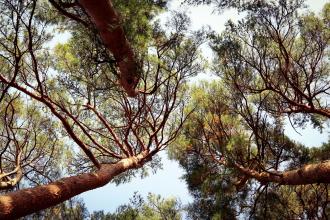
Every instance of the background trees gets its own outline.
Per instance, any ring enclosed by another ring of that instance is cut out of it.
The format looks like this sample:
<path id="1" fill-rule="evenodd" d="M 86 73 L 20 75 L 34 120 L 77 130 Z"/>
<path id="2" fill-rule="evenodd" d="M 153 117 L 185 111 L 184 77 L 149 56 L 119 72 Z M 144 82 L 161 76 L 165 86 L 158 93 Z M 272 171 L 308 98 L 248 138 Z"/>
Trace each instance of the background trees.
<path id="1" fill-rule="evenodd" d="M 38 219 L 52 219 L 57 220 L 66 219 L 81 220 L 85 219 L 98 220 L 150 220 L 148 219 L 157 220 L 169 219 L 172 220 L 178 220 L 182 219 L 183 207 L 178 199 L 170 197 L 168 198 L 163 198 L 159 195 L 149 193 L 147 199 L 143 199 L 137 192 L 129 199 L 129 203 L 120 205 L 114 212 L 95 211 L 90 214 L 86 207 L 83 200 L 78 198 L 73 198 L 58 205 L 22 218 L 27 220 Z"/>
<path id="2" fill-rule="evenodd" d="M 108 219 L 119 220 L 132 220 L 136 219 L 141 220 L 147 219 L 158 220 L 165 219 L 178 220 L 182 219 L 182 213 L 183 209 L 180 203 L 181 202 L 174 198 L 165 198 L 167 199 L 162 198 L 158 195 L 153 194 L 149 193 L 146 202 L 137 192 L 130 200 L 129 204 L 122 205 L 118 207 L 115 213 L 110 213 L 104 214 L 104 211 L 99 212 L 95 212 L 91 214 L 91 219 L 96 220 L 104 220 Z"/>

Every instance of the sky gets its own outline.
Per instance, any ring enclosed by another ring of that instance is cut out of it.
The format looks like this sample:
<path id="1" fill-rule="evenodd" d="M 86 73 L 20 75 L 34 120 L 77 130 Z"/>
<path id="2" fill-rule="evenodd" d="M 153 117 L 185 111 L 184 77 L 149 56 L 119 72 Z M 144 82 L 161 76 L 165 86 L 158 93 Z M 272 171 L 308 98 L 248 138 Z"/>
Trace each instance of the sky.
<path id="1" fill-rule="evenodd" d="M 118 206 L 129 202 L 129 197 L 130 199 L 137 190 L 145 199 L 149 192 L 159 194 L 166 198 L 172 196 L 179 198 L 184 205 L 192 200 L 185 183 L 180 177 L 185 173 L 176 162 L 168 160 L 165 152 L 161 152 L 163 166 L 163 170 L 158 170 L 156 174 L 152 174 L 144 179 L 134 178 L 130 183 L 122 184 L 118 186 L 114 184 L 109 184 L 101 188 L 81 194 L 80 197 L 83 198 L 86 205 L 90 212 L 97 210 L 109 211 L 113 212 Z M 224 24 L 230 19 L 234 21 L 243 17 L 234 10 L 227 10 L 221 13 L 214 12 L 213 8 L 209 6 L 187 7 L 180 6 L 180 0 L 171 0 L 169 7 L 172 10 L 183 10 L 187 12 L 192 21 L 191 29 L 196 30 L 206 25 L 220 33 L 224 28 Z M 326 127 L 322 133 L 308 125 L 303 129 L 297 129 L 299 134 L 290 126 L 286 126 L 286 134 L 295 140 L 308 146 L 318 146 L 328 140 L 330 128 Z M 323 5 L 330 1 L 322 0 L 309 0 L 305 2 L 309 5 L 311 10 L 317 13 L 321 10 Z M 52 46 L 60 42 L 64 42 L 70 37 L 67 33 L 63 33 L 56 36 L 54 40 L 49 44 Z M 206 46 L 203 50 L 205 55 L 208 59 L 212 59 L 212 54 Z M 203 74 L 202 78 L 210 77 L 209 75 Z M 162 18 L 163 19 L 167 17 L 166 13 Z"/>

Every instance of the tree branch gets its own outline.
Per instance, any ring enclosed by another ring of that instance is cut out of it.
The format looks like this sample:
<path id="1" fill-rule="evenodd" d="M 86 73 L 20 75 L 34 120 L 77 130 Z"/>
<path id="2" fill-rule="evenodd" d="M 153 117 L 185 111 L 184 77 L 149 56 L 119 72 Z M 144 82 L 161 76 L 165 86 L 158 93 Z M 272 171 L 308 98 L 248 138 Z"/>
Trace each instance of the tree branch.
<path id="1" fill-rule="evenodd" d="M 140 77 L 140 71 L 141 71 L 132 48 L 126 37 L 122 26 L 120 17 L 114 8 L 111 0 L 79 0 L 80 5 L 81 5 L 90 17 L 99 32 L 101 38 L 107 49 L 113 54 L 118 65 L 120 72 L 119 77 L 119 82 L 129 96 L 133 97 L 138 94 L 136 87 L 139 81 Z"/>
<path id="2" fill-rule="evenodd" d="M 13 192 L 0 196 L 0 219 L 15 219 L 41 210 L 58 204 L 70 198 L 79 194 L 105 185 L 117 175 L 124 172 L 129 169 L 139 168 L 146 162 L 145 158 L 149 155 L 146 151 L 136 156 L 120 160 L 120 161 L 114 164 L 102 164 L 100 169 L 95 172 L 64 178 L 49 184 L 21 190 Z"/>
<path id="3" fill-rule="evenodd" d="M 298 169 L 287 171 L 280 172 L 276 173 L 266 172 L 260 172 L 250 169 L 244 167 L 236 163 L 234 165 L 240 172 L 250 177 L 255 179 L 261 183 L 264 184 L 272 182 L 277 183 L 284 185 L 301 185 L 317 183 L 330 183 L 330 161 L 326 161 L 315 164 L 310 164 Z"/>

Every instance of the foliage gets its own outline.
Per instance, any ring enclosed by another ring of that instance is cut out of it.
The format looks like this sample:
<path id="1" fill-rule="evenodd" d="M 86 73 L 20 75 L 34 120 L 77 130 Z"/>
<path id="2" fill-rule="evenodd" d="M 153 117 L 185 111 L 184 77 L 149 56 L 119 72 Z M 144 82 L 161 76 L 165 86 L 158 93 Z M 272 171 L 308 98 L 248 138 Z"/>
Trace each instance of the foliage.
<path id="1" fill-rule="evenodd" d="M 52 120 L 48 115 L 39 110 L 40 106 L 34 102 L 25 105 L 24 98 L 17 93 L 13 93 L 3 96 L 0 112 L 2 116 L 0 120 L 0 134 L 1 160 L 0 166 L 2 174 L 1 179 L 3 183 L 13 181 L 17 183 L 17 188 L 29 185 L 36 185 L 50 182 L 62 175 L 61 168 L 61 164 L 65 157 L 59 152 L 65 152 L 66 148 L 64 144 L 60 139 L 61 137 L 57 132 L 59 125 L 56 121 Z M 11 189 L 10 183 L 7 187 L 2 187 Z M 23 178 L 24 182 L 19 181 Z"/>
<path id="2" fill-rule="evenodd" d="M 293 169 L 307 163 L 324 161 L 328 158 L 327 143 L 320 148 L 307 148 L 288 139 L 278 125 L 274 126 L 266 121 L 259 121 L 259 135 L 265 135 L 268 139 L 258 139 L 247 121 L 236 111 L 232 105 L 234 101 L 226 98 L 226 90 L 221 82 L 207 83 L 203 82 L 191 89 L 192 98 L 190 103 L 195 109 L 184 126 L 181 135 L 171 147 L 169 153 L 172 159 L 177 160 L 187 173 L 183 176 L 194 199 L 194 202 L 188 206 L 188 214 L 191 219 L 237 219 L 242 218 L 263 219 L 267 218 L 276 219 L 289 219 L 296 218 L 309 219 L 329 215 L 326 209 L 329 194 L 327 185 L 287 186 L 269 182 L 259 182 L 244 175 L 234 164 L 239 163 L 256 170 L 263 166 L 267 169 Z"/>
<path id="3" fill-rule="evenodd" d="M 102 1 L 110 10 L 119 10 L 113 14 L 113 23 L 120 26 L 119 31 L 113 33 L 121 43 L 129 41 L 124 52 L 120 46 L 117 52 L 125 55 L 121 61 L 109 48 L 98 27 L 82 3 L 56 0 L 39 0 L 17 1 L 5 0 L 0 2 L 1 13 L 0 50 L 0 60 L 2 71 L 0 75 L 0 99 L 2 116 L 0 127 L 1 131 L 0 154 L 0 189 L 17 191 L 9 195 L 13 200 L 9 218 L 17 217 L 34 209 L 39 210 L 45 206 L 57 204 L 84 191 L 105 185 L 104 179 L 118 183 L 128 181 L 137 174 L 146 175 L 148 167 L 154 171 L 160 166 L 156 154 L 175 140 L 188 114 L 184 112 L 185 100 L 185 82 L 203 69 L 199 59 L 199 47 L 203 40 L 203 34 L 199 33 L 192 34 L 187 32 L 188 18 L 183 14 L 173 14 L 166 28 L 173 31 L 166 31 L 154 19 L 166 5 L 166 1 L 124 1 Z M 126 62 L 126 54 L 131 54 L 132 62 L 139 65 L 138 83 L 133 85 L 137 92 L 134 98 L 128 97 L 121 84 Z M 48 42 L 52 39 L 54 30 L 68 31 L 71 35 L 70 41 L 55 47 L 54 51 L 50 51 Z M 28 192 L 34 195 L 28 204 L 19 195 Z M 103 172 L 102 178 L 89 172 Z M 85 184 L 76 184 L 76 180 L 81 181 L 89 178 Z M 159 198 L 154 197 L 154 203 L 162 203 Z M 48 192 L 54 196 L 40 196 Z M 88 185 L 93 188 L 80 190 Z M 34 186 L 28 190 L 19 189 Z M 150 210 L 150 215 L 156 215 Z"/>
<path id="4" fill-rule="evenodd" d="M 222 34 L 209 33 L 212 48 L 216 55 L 214 70 L 220 78 L 218 82 L 208 83 L 202 82 L 188 90 L 186 82 L 204 69 L 198 47 L 205 42 L 205 31 L 189 32 L 189 19 L 184 13 L 173 13 L 164 30 L 156 18 L 166 7 L 167 1 L 135 0 L 131 1 L 118 0 L 101 2 L 114 12 L 108 28 L 98 26 L 94 14 L 84 8 L 84 1 L 38 0 L 2 0 L 0 4 L 0 64 L 0 189 L 17 191 L 12 198 L 21 193 L 20 188 L 46 184 L 67 175 L 73 176 L 54 183 L 57 188 L 63 187 L 75 177 L 88 177 L 93 188 L 103 185 L 102 178 L 120 183 L 128 181 L 138 173 L 145 176 L 148 166 L 154 170 L 160 165 L 156 154 L 171 144 L 171 157 L 179 161 L 186 171 L 185 179 L 195 200 L 188 208 L 191 219 L 236 219 L 240 218 L 267 219 L 306 219 L 325 218 L 329 213 L 328 202 L 329 142 L 318 148 L 308 148 L 289 139 L 285 134 L 285 117 L 294 125 L 303 127 L 308 121 L 321 130 L 330 116 L 328 101 L 330 87 L 329 76 L 330 4 L 326 4 L 320 16 L 312 13 L 298 14 L 304 5 L 302 0 L 257 1 L 189 0 L 185 2 L 199 4 L 214 4 L 219 10 L 232 7 L 246 13 L 246 17 L 236 24 L 230 21 Z M 181 204 L 175 199 L 166 199 L 150 194 L 146 202 L 136 194 L 130 203 L 119 207 L 115 213 L 92 213 L 92 219 L 181 219 Z M 89 214 L 80 200 L 71 200 L 54 208 L 30 217 L 49 216 L 83 219 Z M 70 40 L 50 51 L 47 44 L 52 38 L 54 29 L 71 33 Z M 53 192 L 48 204 L 53 205 L 68 198 L 70 190 Z M 134 98 L 126 96 L 124 82 L 134 87 Z M 122 42 L 114 52 L 109 46 L 115 42 L 104 35 Z M 136 71 L 137 82 L 123 74 Z M 48 198 L 33 199 L 41 208 Z M 71 184 L 71 190 L 81 194 L 77 186 Z M 103 175 L 88 174 L 94 171 Z M 23 202 L 18 195 L 16 202 Z M 307 169 L 306 163 L 314 163 Z M 103 173 L 106 167 L 112 171 Z"/>
<path id="5" fill-rule="evenodd" d="M 236 92 L 235 97 L 241 99 L 259 96 L 262 109 L 272 114 L 282 115 L 286 114 L 294 119 L 295 125 L 302 126 L 308 119 L 317 127 L 322 127 L 322 120 L 326 120 L 329 116 L 328 107 L 326 99 L 329 89 L 329 63 L 327 59 L 329 44 L 329 33 L 327 27 L 329 25 L 326 12 L 330 4 L 326 4 L 320 17 L 313 14 L 298 15 L 298 11 L 303 5 L 303 1 L 279 1 L 250 8 L 248 16 L 237 24 L 229 22 L 226 31 L 220 36 L 213 36 L 213 48 L 218 58 L 218 73 L 231 87 Z"/>
<path id="6" fill-rule="evenodd" d="M 264 1 L 240 9 L 246 11 L 247 16 L 236 24 L 228 22 L 226 31 L 220 35 L 211 34 L 212 47 L 216 54 L 214 69 L 220 78 L 218 82 L 200 84 L 191 88 L 191 108 L 196 109 L 185 125 L 180 136 L 170 149 L 170 155 L 179 162 L 186 172 L 184 177 L 194 198 L 194 202 L 190 204 L 189 215 L 192 219 L 236 219 L 241 218 L 264 219 L 302 219 L 325 218 L 328 214 L 328 185 L 283 186 L 281 182 L 277 184 L 266 178 L 259 178 L 255 173 L 268 173 L 267 176 L 282 175 L 285 171 L 301 167 L 307 163 L 321 163 L 328 160 L 328 143 L 318 148 L 307 148 L 291 140 L 284 135 L 285 127 L 284 121 L 286 114 L 295 126 L 303 126 L 308 119 L 317 127 L 322 129 L 323 123 L 329 119 L 327 100 L 329 89 L 329 63 L 327 59 L 329 46 L 327 10 L 330 4 L 326 4 L 320 17 L 312 13 L 299 15 L 297 10 L 304 6 L 302 1 Z"/>
<path id="7" fill-rule="evenodd" d="M 106 214 L 102 211 L 92 213 L 91 218 L 93 220 L 105 220 L 109 219 L 116 220 L 166 220 L 164 219 L 173 220 L 178 220 L 182 219 L 181 215 L 182 211 L 181 203 L 175 198 L 170 198 L 164 199 L 157 195 L 149 193 L 148 198 L 147 196 L 147 201 L 144 201 L 142 197 L 138 194 L 136 192 L 130 200 L 130 204 L 122 205 L 117 208 L 116 212 L 111 214 L 109 213 Z"/>
<path id="8" fill-rule="evenodd" d="M 59 220 L 64 219 L 81 220 L 85 219 L 96 220 L 182 220 L 183 208 L 179 200 L 173 197 L 163 198 L 159 195 L 149 193 L 145 201 L 141 195 L 136 192 L 127 204 L 120 205 L 113 214 L 110 212 L 106 213 L 103 211 L 95 211 L 90 214 L 84 202 L 81 198 L 73 198 L 61 204 L 23 218 L 22 220 L 46 219 Z"/>

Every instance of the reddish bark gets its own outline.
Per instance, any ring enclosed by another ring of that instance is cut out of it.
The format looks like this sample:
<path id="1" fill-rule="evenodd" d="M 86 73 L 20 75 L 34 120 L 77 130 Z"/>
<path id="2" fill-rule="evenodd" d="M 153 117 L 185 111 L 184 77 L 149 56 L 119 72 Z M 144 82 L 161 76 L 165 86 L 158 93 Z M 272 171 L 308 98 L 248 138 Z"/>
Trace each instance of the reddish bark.
<path id="1" fill-rule="evenodd" d="M 136 96 L 137 92 L 135 88 L 139 80 L 140 76 L 140 69 L 134 53 L 126 37 L 122 26 L 120 17 L 113 7 L 111 0 L 79 0 L 79 3 L 84 9 L 90 17 L 99 32 L 101 38 L 106 47 L 109 49 L 114 56 L 119 68 L 120 73 L 120 77 L 119 82 L 125 90 L 129 96 Z"/>
<path id="2" fill-rule="evenodd" d="M 84 192 L 104 186 L 117 175 L 129 169 L 137 168 L 143 165 L 143 161 L 146 155 L 143 153 L 133 157 L 121 160 L 115 164 L 103 164 L 99 170 L 95 172 L 64 178 L 49 184 L 21 190 L 13 192 L 0 196 L 0 219 L 15 219 L 41 210 L 58 204 L 72 197 Z"/>
<path id="3" fill-rule="evenodd" d="M 278 183 L 284 185 L 301 185 L 319 183 L 330 183 L 330 161 L 327 161 L 315 164 L 310 164 L 298 169 L 281 172 L 276 173 L 266 172 L 258 172 L 254 170 L 243 167 L 237 164 L 234 165 L 245 175 L 255 179 L 264 184 L 271 182 Z"/>

